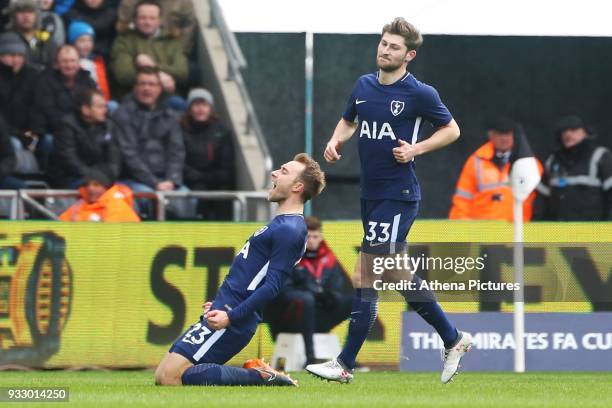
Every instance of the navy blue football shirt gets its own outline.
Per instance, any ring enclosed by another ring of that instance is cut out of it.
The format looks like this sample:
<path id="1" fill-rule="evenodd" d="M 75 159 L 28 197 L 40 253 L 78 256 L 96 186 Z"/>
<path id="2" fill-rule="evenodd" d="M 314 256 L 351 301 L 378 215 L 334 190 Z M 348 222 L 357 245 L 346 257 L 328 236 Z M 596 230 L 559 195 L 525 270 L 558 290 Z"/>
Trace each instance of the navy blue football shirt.
<path id="1" fill-rule="evenodd" d="M 299 261 L 305 252 L 307 235 L 307 228 L 302 214 L 282 214 L 276 216 L 270 223 L 256 231 L 248 240 L 234 259 L 229 272 L 220 288 L 213 302 L 213 309 L 226 311 L 232 324 L 254 316 L 267 303 L 276 297 L 293 268 Z"/>
<path id="2" fill-rule="evenodd" d="M 414 160 L 408 163 L 398 163 L 393 156 L 392 149 L 399 146 L 398 138 L 415 145 L 420 140 L 423 121 L 428 121 L 436 128 L 446 125 L 452 120 L 452 116 L 433 87 L 419 81 L 409 73 L 391 85 L 379 84 L 378 72 L 360 76 L 354 87 L 343 116 L 345 120 L 352 122 L 358 119 L 359 150 L 361 170 L 361 197 L 368 200 L 389 199 L 407 201 L 418 201 L 421 197 L 420 188 L 416 177 Z"/>

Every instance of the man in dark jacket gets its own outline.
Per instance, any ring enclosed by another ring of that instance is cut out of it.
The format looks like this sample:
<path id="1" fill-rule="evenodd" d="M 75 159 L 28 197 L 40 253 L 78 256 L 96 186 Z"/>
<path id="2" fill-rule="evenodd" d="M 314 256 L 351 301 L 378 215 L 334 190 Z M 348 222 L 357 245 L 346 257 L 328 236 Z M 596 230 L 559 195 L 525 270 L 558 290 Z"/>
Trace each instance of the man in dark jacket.
<path id="1" fill-rule="evenodd" d="M 34 100 L 34 82 L 37 76 L 37 71 L 28 65 L 25 60 L 26 48 L 16 33 L 8 32 L 0 34 L 0 112 L 6 121 L 9 134 L 16 137 L 20 137 L 30 130 L 30 113 Z"/>
<path id="2" fill-rule="evenodd" d="M 266 317 L 269 321 L 272 334 L 276 338 L 277 334 L 281 332 L 302 333 L 306 351 L 307 365 L 315 361 L 313 338 L 315 332 L 328 332 L 350 316 L 352 301 L 352 285 L 333 253 L 326 243 L 323 238 L 321 221 L 316 217 L 306 217 L 305 221 L 308 229 L 308 237 L 306 251 L 303 257 L 292 272 L 279 296 L 266 310 Z"/>
<path id="3" fill-rule="evenodd" d="M 143 67 L 137 72 L 133 93 L 122 104 L 114 114 L 113 120 L 123 159 L 123 165 L 125 182 L 135 192 L 142 192 L 182 190 L 187 190 L 183 185 L 183 170 L 185 155 L 182 132 L 177 118 L 173 112 L 163 104 L 161 99 L 162 93 L 162 87 L 158 69 L 150 67 Z M 176 206 L 174 211 L 181 212 Z"/>
<path id="4" fill-rule="evenodd" d="M 75 96 L 75 104 L 77 108 L 74 113 L 63 118 L 61 128 L 55 136 L 54 140 L 55 146 L 50 166 L 49 177 L 53 187 L 65 189 L 75 189 L 82 186 L 85 176 L 93 170 L 102 171 L 115 180 L 119 175 L 121 160 L 120 151 L 116 140 L 110 129 L 110 123 L 106 117 L 107 111 L 106 102 L 102 93 L 96 89 L 86 88 L 79 91 Z"/>
<path id="5" fill-rule="evenodd" d="M 55 62 L 55 68 L 46 70 L 42 73 L 37 82 L 35 93 L 36 104 L 33 112 L 32 127 L 35 133 L 40 134 L 55 133 L 60 130 L 61 122 L 64 116 L 73 113 L 75 109 L 74 100 L 74 94 L 83 88 L 95 89 L 96 85 L 87 71 L 80 68 L 78 51 L 71 45 L 64 45 L 58 51 Z"/>
<path id="6" fill-rule="evenodd" d="M 185 185 L 192 190 L 208 191 L 213 190 L 233 190 L 235 186 L 235 166 L 233 136 L 230 130 L 221 123 L 214 110 L 214 100 L 212 95 L 207 89 L 197 88 L 190 91 L 188 98 L 188 110 L 181 122 L 185 145 L 186 154 L 184 172 Z M 203 219 L 210 220 L 232 220 L 232 208 L 225 201 L 202 201 L 198 207 L 198 212 Z"/>
<path id="7" fill-rule="evenodd" d="M 82 21 L 91 25 L 96 33 L 94 48 L 94 54 L 102 56 L 107 62 L 109 57 L 113 39 L 115 38 L 115 25 L 117 17 L 117 10 L 109 6 L 107 0 L 76 0 L 71 9 L 63 16 L 65 21 L 65 26 L 68 28 L 73 21 Z"/>
<path id="8" fill-rule="evenodd" d="M 542 201 L 544 205 L 544 219 L 558 221 L 589 221 L 612 220 L 612 155 L 608 149 L 594 143 L 592 131 L 587 127 L 582 118 L 573 115 L 561 118 L 556 125 L 556 137 L 561 146 L 545 161 L 545 173 L 541 183 L 538 187 L 540 206 Z"/>

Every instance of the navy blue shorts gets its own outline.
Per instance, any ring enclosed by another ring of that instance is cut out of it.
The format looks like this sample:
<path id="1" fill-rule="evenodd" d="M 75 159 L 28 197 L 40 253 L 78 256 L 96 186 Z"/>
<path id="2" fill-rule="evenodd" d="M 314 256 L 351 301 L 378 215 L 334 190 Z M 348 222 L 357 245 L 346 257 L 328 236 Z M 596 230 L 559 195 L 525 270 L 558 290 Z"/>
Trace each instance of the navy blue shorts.
<path id="1" fill-rule="evenodd" d="M 417 215 L 420 201 L 381 200 L 371 200 L 361 199 L 361 214 L 364 233 L 362 248 L 382 246 L 387 247 L 391 244 L 400 243 L 404 243 L 411 227 Z"/>
<path id="2" fill-rule="evenodd" d="M 224 364 L 243 349 L 250 341 L 256 332 L 257 323 L 244 325 L 231 325 L 224 329 L 220 330 L 214 330 L 209 327 L 206 321 L 200 320 L 193 325 L 182 334 L 172 345 L 169 351 L 177 353 L 183 356 L 189 360 L 195 365 L 205 363 Z"/>

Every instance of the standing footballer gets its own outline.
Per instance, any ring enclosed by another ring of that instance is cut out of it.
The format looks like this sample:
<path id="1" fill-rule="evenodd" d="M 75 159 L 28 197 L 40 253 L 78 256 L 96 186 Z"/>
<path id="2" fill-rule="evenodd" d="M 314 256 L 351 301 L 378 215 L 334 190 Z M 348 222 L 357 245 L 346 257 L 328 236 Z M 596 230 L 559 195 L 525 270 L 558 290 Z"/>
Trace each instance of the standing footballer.
<path id="1" fill-rule="evenodd" d="M 328 163 L 334 163 L 340 159 L 339 150 L 358 128 L 361 175 L 361 213 L 364 232 L 362 250 L 383 244 L 390 244 L 392 248 L 405 242 L 409 230 L 417 214 L 421 195 L 415 172 L 414 158 L 443 147 L 455 141 L 460 135 L 459 127 L 433 87 L 419 81 L 407 71 L 407 66 L 415 57 L 423 39 L 419 31 L 402 17 L 384 26 L 377 51 L 378 72 L 364 75 L 357 80 L 343 115 L 325 149 L 324 156 Z M 361 264 L 358 260 L 353 279 L 356 289 L 346 343 L 338 358 L 325 363 L 308 365 L 305 369 L 321 378 L 346 383 L 351 381 L 356 357 L 376 317 L 378 296 L 374 289 L 360 284 Z M 428 302 L 409 300 L 406 294 L 402 293 L 410 306 L 437 331 L 444 343 L 444 363 L 441 379 L 443 383 L 449 382 L 458 370 L 460 359 L 471 347 L 472 339 L 470 334 L 457 331 L 433 297 Z M 427 140 L 420 140 L 421 127 L 425 119 L 437 129 Z"/>
<path id="2" fill-rule="evenodd" d="M 325 186 L 324 174 L 317 163 L 304 152 L 271 173 L 273 186 L 268 193 L 268 200 L 279 204 L 276 217 L 269 223 L 255 232 L 247 241 L 232 263 L 230 270 L 213 301 L 205 304 L 203 316 L 176 340 L 157 368 L 154 376 L 157 385 L 297 385 L 290 377 L 273 369 L 261 360 L 250 360 L 244 368 L 223 365 L 244 348 L 251 340 L 261 319 L 260 311 L 266 304 L 277 296 L 293 268 L 302 257 L 306 248 L 307 229 L 303 216 L 304 203 L 319 194 Z"/>

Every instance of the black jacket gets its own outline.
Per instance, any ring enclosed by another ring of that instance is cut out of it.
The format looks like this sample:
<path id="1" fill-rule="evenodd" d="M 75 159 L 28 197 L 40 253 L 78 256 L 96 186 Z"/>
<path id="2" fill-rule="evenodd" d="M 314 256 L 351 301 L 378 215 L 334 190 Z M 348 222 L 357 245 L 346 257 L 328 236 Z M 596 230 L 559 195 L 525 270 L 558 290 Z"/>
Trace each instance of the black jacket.
<path id="1" fill-rule="evenodd" d="M 183 169 L 185 157 L 185 149 L 183 141 L 183 137 L 176 114 L 161 102 L 153 111 L 137 103 L 131 95 L 122 103 L 113 116 L 113 121 L 123 160 L 123 177 L 128 178 L 153 188 L 161 181 L 168 180 L 179 186 L 183 184 Z"/>
<path id="2" fill-rule="evenodd" d="M 231 190 L 235 188 L 235 166 L 233 137 L 231 131 L 216 120 L 201 125 L 188 120 L 183 122 L 183 131 L 186 153 L 184 173 L 185 185 L 193 190 Z"/>
<path id="3" fill-rule="evenodd" d="M 612 155 L 608 149 L 594 144 L 589 138 L 569 149 L 562 148 L 549 156 L 545 163 L 545 172 L 538 190 L 544 206 L 544 219 L 557 221 L 589 221 L 612 220 Z"/>
<path id="4" fill-rule="evenodd" d="M 5 119 L 9 134 L 15 136 L 20 136 L 26 131 L 31 129 L 30 124 L 34 100 L 34 87 L 38 72 L 33 68 L 25 64 L 17 74 L 13 73 L 12 68 L 0 63 L 0 113 Z"/>
<path id="5" fill-rule="evenodd" d="M 118 144 L 113 134 L 110 121 L 102 124 L 89 124 L 75 115 L 75 113 L 64 117 L 62 121 L 60 131 L 54 135 L 54 150 L 50 161 L 49 180 L 54 187 L 61 188 L 67 188 L 69 183 L 76 179 L 85 177 L 90 170 L 94 169 L 103 171 L 114 179 L 120 175 L 121 157 Z"/>
<path id="6" fill-rule="evenodd" d="M 5 125 L 5 121 L 0 116 L 0 181 L 5 177 L 13 174 L 14 168 L 15 168 L 16 160 L 12 144 L 8 133 Z"/>
<path id="7" fill-rule="evenodd" d="M 61 74 L 57 69 L 43 71 L 36 82 L 35 97 L 35 108 L 32 114 L 32 129 L 36 134 L 55 133 L 60 130 L 61 122 L 64 116 L 75 112 L 74 99 L 74 94 L 80 88 L 96 88 L 96 85 L 88 72 L 81 69 L 77 74 L 75 87 L 71 89 L 66 85 Z"/>
<path id="8" fill-rule="evenodd" d="M 81 0 L 76 0 L 72 7 L 64 16 L 65 26 L 67 31 L 71 22 L 76 21 L 82 21 L 88 23 L 94 28 L 96 35 L 94 49 L 94 53 L 103 57 L 107 60 L 109 55 L 113 40 L 116 34 L 115 27 L 117 16 L 117 11 L 108 5 L 106 0 L 98 9 L 93 9 L 89 7 Z"/>

